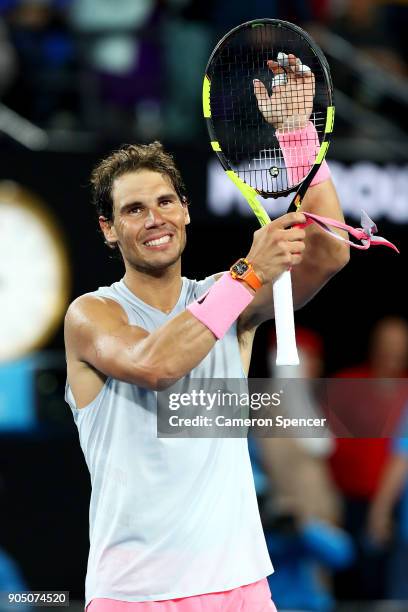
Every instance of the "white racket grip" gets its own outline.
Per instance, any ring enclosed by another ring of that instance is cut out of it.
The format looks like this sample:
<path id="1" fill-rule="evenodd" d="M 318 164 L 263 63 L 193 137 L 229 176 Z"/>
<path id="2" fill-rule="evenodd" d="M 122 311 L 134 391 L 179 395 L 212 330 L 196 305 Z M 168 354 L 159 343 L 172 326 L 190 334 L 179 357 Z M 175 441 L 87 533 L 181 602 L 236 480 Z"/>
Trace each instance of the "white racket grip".
<path id="1" fill-rule="evenodd" d="M 276 365 L 299 365 L 299 360 L 296 342 L 292 288 L 291 275 L 290 271 L 286 271 L 273 283 L 273 293 L 277 346 Z"/>

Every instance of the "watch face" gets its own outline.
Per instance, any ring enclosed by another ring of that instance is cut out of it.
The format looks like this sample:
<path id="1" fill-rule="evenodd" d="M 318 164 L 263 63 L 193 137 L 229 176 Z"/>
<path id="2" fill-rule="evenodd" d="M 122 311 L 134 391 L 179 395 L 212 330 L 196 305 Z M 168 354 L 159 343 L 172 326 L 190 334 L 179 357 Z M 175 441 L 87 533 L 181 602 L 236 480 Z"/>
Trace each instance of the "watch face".
<path id="1" fill-rule="evenodd" d="M 240 260 L 233 266 L 233 270 L 238 276 L 242 276 L 246 272 L 248 271 L 249 267 L 244 261 Z"/>

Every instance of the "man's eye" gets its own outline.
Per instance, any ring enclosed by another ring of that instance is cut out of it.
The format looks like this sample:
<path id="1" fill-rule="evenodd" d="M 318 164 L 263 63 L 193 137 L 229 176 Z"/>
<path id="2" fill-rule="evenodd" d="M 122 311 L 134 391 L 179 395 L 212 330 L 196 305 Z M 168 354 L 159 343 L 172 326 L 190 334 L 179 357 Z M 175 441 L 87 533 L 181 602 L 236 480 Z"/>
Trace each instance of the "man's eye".
<path id="1" fill-rule="evenodd" d="M 141 212 L 142 211 L 142 207 L 138 206 L 135 206 L 129 209 L 130 214 L 131 213 L 136 214 Z"/>
<path id="2" fill-rule="evenodd" d="M 172 200 L 168 200 L 170 199 L 166 200 L 162 200 L 160 203 L 160 204 L 165 206 L 168 205 L 172 204 Z"/>

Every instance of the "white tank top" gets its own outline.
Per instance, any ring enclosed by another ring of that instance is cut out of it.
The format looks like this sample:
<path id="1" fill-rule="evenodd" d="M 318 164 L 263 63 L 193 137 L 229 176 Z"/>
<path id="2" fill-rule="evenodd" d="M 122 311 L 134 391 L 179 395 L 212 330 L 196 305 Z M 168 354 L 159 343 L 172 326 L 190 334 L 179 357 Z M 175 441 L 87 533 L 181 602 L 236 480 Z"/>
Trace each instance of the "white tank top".
<path id="1" fill-rule="evenodd" d="M 165 600 L 228 590 L 260 580 L 273 571 L 261 526 L 246 438 L 216 438 L 208 439 L 156 438 L 156 393 L 109 377 L 95 400 L 85 408 L 78 410 L 68 384 L 66 391 L 66 399 L 72 410 L 91 479 L 92 489 L 90 505 L 90 546 L 86 582 L 86 606 L 93 598 L 109 598 L 127 601 Z M 199 282 L 184 278 L 179 300 L 171 313 L 167 315 L 141 301 L 121 281 L 99 289 L 90 295 L 107 297 L 119 303 L 127 314 L 130 325 L 138 325 L 150 332 L 181 312 L 208 289 L 215 279 L 211 277 Z M 189 375 L 194 378 L 244 378 L 235 324 L 224 337 Z"/>

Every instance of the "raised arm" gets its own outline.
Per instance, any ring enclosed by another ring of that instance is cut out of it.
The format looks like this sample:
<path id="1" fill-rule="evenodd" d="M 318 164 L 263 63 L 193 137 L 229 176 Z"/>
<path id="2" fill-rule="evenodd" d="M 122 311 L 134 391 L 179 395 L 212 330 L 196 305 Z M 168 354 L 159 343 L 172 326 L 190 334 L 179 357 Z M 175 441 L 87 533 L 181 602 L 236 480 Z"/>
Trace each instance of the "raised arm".
<path id="1" fill-rule="evenodd" d="M 259 109 L 265 120 L 275 128 L 277 134 L 290 134 L 294 129 L 299 131 L 297 137 L 301 144 L 301 131 L 307 128 L 313 106 L 313 100 L 315 92 L 315 81 L 313 73 L 291 53 L 278 62 L 270 60 L 266 63 L 275 76 L 271 96 L 262 81 L 254 80 L 254 94 L 257 100 Z M 349 259 L 349 245 L 334 239 L 315 226 L 309 226 L 306 231 L 305 243 L 306 247 L 301 264 L 292 270 L 293 297 L 295 310 L 308 302 L 328 281 L 334 275 L 345 266 Z M 326 173 L 324 179 L 312 186 L 308 190 L 302 202 L 301 210 L 344 221 L 343 215 L 334 185 Z M 272 285 L 265 285 L 240 318 L 241 330 L 249 330 L 274 316 L 272 292 Z"/>
<path id="2" fill-rule="evenodd" d="M 292 268 L 292 277 L 294 308 L 299 309 L 304 305 L 338 272 L 349 262 L 349 246 L 345 243 L 331 237 L 316 226 L 310 225 L 305 232 L 305 248 L 302 260 L 296 268 Z M 344 219 L 334 186 L 330 179 L 319 184 L 309 188 L 303 201 L 302 210 L 322 215 L 343 221 Z M 248 330 L 274 317 L 272 283 L 264 285 L 240 318 L 241 330 Z"/>
<path id="3" fill-rule="evenodd" d="M 65 323 L 65 335 L 69 378 L 71 365 L 81 363 L 92 368 L 106 377 L 111 377 L 151 389 L 159 389 L 168 386 L 163 381 L 180 379 L 198 365 L 216 343 L 216 335 L 189 311 L 183 312 L 150 334 L 139 327 L 130 325 L 122 308 L 112 300 L 86 295 L 77 299 L 69 308 Z M 295 266 L 300 263 L 304 246 L 302 229 L 284 229 L 296 223 L 302 223 L 306 218 L 300 213 L 292 213 L 255 232 L 249 258 L 262 282 L 269 283 L 280 275 L 287 266 Z M 225 297 L 220 302 L 215 314 L 221 313 L 223 308 L 232 308 Z M 252 299 L 253 291 L 248 298 Z M 232 283 L 242 283 L 237 280 Z M 247 286 L 246 291 L 252 291 Z"/>
<path id="4" fill-rule="evenodd" d="M 328 235 L 315 225 L 310 225 L 306 231 L 306 249 L 301 265 L 298 269 L 294 269 L 292 274 L 295 308 L 299 308 L 305 304 L 338 272 L 348 263 L 350 255 L 350 249 L 349 245 Z M 344 218 L 334 185 L 331 178 L 323 182 L 309 188 L 303 201 L 301 210 L 321 215 L 344 222 Z M 337 232 L 347 238 L 347 232 Z"/>

